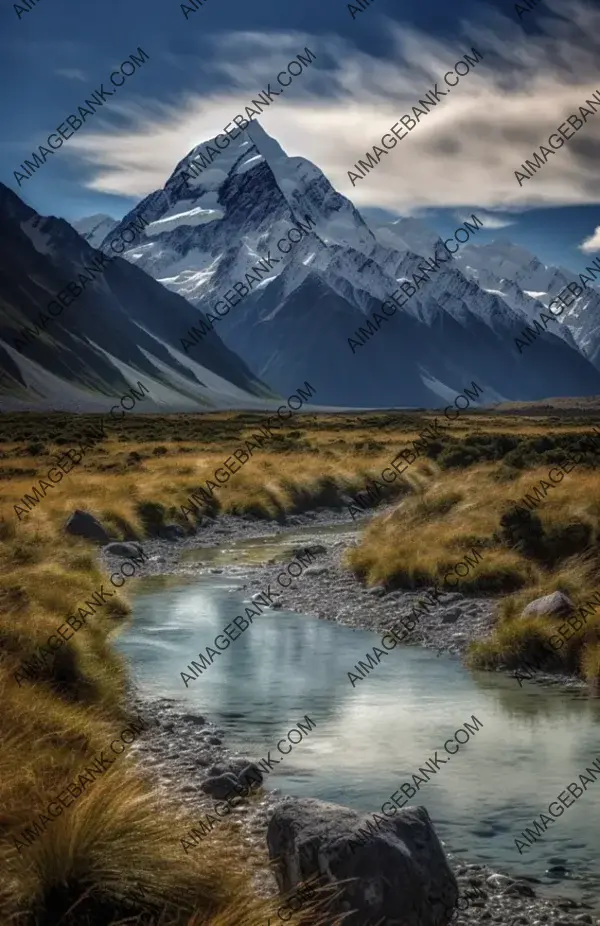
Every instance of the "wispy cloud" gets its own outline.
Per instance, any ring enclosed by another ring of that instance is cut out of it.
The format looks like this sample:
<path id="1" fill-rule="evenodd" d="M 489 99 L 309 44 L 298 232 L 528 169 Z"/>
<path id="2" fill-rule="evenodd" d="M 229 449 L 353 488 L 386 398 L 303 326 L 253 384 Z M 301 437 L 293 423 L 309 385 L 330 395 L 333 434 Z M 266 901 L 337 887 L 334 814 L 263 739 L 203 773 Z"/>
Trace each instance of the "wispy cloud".
<path id="1" fill-rule="evenodd" d="M 84 82 L 88 80 L 85 74 L 82 70 L 75 68 L 60 68 L 55 71 L 56 74 L 65 78 Z"/>
<path id="2" fill-rule="evenodd" d="M 515 224 L 516 219 L 503 216 L 498 213 L 492 213 L 479 209 L 476 213 L 483 223 L 486 229 L 500 229 Z M 463 222 L 472 216 L 466 212 L 457 212 L 456 217 L 458 221 Z"/>
<path id="3" fill-rule="evenodd" d="M 506 214 L 530 207 L 600 202 L 597 166 L 600 149 L 600 112 L 519 188 L 514 172 L 600 84 L 597 65 L 600 10 L 578 0 L 562 7 L 557 0 L 546 0 L 545 10 L 535 9 L 536 24 L 542 32 L 527 36 L 517 21 L 482 6 L 480 24 L 461 23 L 462 38 L 443 40 L 381 17 L 393 46 L 389 59 L 371 57 L 338 37 L 272 33 L 232 33 L 218 39 L 213 60 L 198 59 L 197 76 L 209 72 L 222 78 L 222 89 L 211 93 L 190 92 L 172 101 L 124 101 L 110 109 L 119 113 L 119 128 L 97 121 L 98 130 L 79 133 L 68 145 L 93 168 L 88 187 L 104 192 L 140 196 L 162 186 L 175 165 L 191 148 L 219 132 L 306 45 L 318 58 L 261 117 L 261 123 L 290 155 L 306 157 L 319 166 L 337 189 L 351 197 L 358 206 L 378 206 L 405 214 L 436 207 L 500 210 Z M 368 174 L 353 186 L 347 172 L 432 87 L 474 45 L 485 57 L 420 123 Z"/>
<path id="4" fill-rule="evenodd" d="M 592 253 L 600 250 L 600 226 L 597 226 L 591 236 L 586 239 L 577 247 L 585 253 Z"/>

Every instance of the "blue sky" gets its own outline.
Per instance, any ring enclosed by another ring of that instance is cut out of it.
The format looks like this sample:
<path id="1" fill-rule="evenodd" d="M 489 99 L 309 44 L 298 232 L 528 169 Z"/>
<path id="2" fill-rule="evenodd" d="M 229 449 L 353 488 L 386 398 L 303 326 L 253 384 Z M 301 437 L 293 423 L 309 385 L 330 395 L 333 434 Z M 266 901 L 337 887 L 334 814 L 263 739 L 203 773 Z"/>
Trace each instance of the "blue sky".
<path id="1" fill-rule="evenodd" d="M 147 193 L 162 186 L 176 164 L 190 149 L 218 132 L 307 45 L 318 58 L 260 120 L 288 154 L 307 157 L 320 167 L 334 186 L 362 208 L 390 215 L 420 215 L 440 232 L 452 232 L 462 216 L 477 212 L 491 228 L 478 239 L 507 238 L 532 250 L 545 262 L 562 263 L 579 273 L 587 259 L 579 247 L 587 239 L 590 259 L 600 252 L 600 183 L 596 166 L 600 111 L 521 188 L 513 173 L 600 84 L 599 58 L 600 13 L 585 2 L 546 0 L 519 19 L 513 3 L 442 3 L 438 0 L 378 0 L 353 19 L 342 0 L 304 0 L 292 4 L 274 0 L 208 0 L 187 18 L 176 0 L 104 0 L 99 4 L 62 0 L 43 0 L 19 17 L 8 1 L 0 13 L 0 67 L 4 86 L 0 179 L 38 211 L 71 219 L 103 211 L 118 218 Z M 459 85 L 380 165 L 353 187 L 347 172 L 473 45 L 485 58 Z M 98 112 L 20 188 L 12 173 L 89 95 L 140 45 L 150 58 Z"/>

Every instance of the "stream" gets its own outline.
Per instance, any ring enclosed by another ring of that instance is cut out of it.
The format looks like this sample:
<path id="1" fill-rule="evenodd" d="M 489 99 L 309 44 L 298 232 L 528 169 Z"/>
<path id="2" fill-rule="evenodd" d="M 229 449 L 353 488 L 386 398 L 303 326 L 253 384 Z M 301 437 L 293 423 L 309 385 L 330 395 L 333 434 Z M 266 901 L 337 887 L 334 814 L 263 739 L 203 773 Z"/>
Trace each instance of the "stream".
<path id="1" fill-rule="evenodd" d="M 250 592 L 234 590 L 254 577 L 243 566 L 277 556 L 307 536 L 327 542 L 353 532 L 339 526 L 289 531 L 260 540 L 224 541 L 219 548 L 188 551 L 184 558 L 204 564 L 196 576 L 152 576 L 132 582 L 133 620 L 117 643 L 130 662 L 131 672 L 145 696 L 178 698 L 225 730 L 228 747 L 256 758 L 277 755 L 276 743 L 307 714 L 317 726 L 272 770 L 265 785 L 291 795 L 315 797 L 374 812 L 436 753 L 447 758 L 442 745 L 475 716 L 480 727 L 409 803 L 425 804 L 440 837 L 455 855 L 515 875 L 537 878 L 551 891 L 557 885 L 560 893 L 600 907 L 600 782 L 588 785 L 588 790 L 519 855 L 515 840 L 568 787 L 600 754 L 600 702 L 583 691 L 563 691 L 525 682 L 523 689 L 503 674 L 467 671 L 457 658 L 420 647 L 399 646 L 353 689 L 347 674 L 381 640 L 379 634 L 283 610 L 267 610 L 186 689 L 180 673 L 250 601 Z M 217 565 L 226 570 L 222 574 L 205 571 Z"/>

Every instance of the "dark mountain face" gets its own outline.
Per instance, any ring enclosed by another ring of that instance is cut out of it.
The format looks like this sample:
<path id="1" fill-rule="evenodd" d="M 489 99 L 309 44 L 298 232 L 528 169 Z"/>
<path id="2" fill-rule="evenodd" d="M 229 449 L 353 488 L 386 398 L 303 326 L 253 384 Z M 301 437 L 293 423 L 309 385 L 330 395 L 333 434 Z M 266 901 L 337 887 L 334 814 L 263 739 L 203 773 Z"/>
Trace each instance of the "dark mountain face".
<path id="1" fill-rule="evenodd" d="M 186 409 L 261 404 L 257 399 L 271 394 L 247 367 L 216 335 L 209 346 L 199 346 L 192 358 L 186 357 L 179 344 L 178 332 L 197 322 L 200 314 L 185 299 L 163 287 L 139 268 L 113 254 L 107 256 L 94 249 L 62 219 L 40 217 L 7 188 L 0 185 L 0 233 L 4 242 L 0 262 L 0 388 L 4 406 L 10 405 L 10 398 L 62 408 L 91 408 L 103 403 L 102 397 L 124 391 L 137 376 L 149 385 L 152 397 L 147 408 Z"/>

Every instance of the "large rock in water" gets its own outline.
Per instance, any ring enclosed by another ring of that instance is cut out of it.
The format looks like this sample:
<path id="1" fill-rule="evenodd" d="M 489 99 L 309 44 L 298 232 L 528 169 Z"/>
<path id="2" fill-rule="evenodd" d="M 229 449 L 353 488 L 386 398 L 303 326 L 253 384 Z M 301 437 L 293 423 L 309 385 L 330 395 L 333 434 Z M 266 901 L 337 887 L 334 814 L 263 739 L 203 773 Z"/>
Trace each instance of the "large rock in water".
<path id="1" fill-rule="evenodd" d="M 268 826 L 267 839 L 270 858 L 277 860 L 275 874 L 281 892 L 288 892 L 307 879 L 320 874 L 323 884 L 335 884 L 349 878 L 354 880 L 338 888 L 341 892 L 331 908 L 333 912 L 354 911 L 344 922 L 344 926 L 364 926 L 368 923 L 386 922 L 386 926 L 445 926 L 458 897 L 458 887 L 426 809 L 419 807 L 402 810 L 393 818 L 366 815 L 342 806 L 313 799 L 291 799 L 277 805 Z"/>
<path id="2" fill-rule="evenodd" d="M 575 608 L 574 604 L 568 596 L 559 591 L 555 591 L 554 593 L 538 598 L 528 604 L 524 609 L 522 613 L 522 617 L 547 615 L 553 617 L 562 617 L 571 614 Z"/>
<path id="3" fill-rule="evenodd" d="M 91 513 L 77 509 L 68 519 L 65 525 L 65 530 L 70 534 L 103 544 L 109 543 L 112 539 L 97 519 Z"/>

